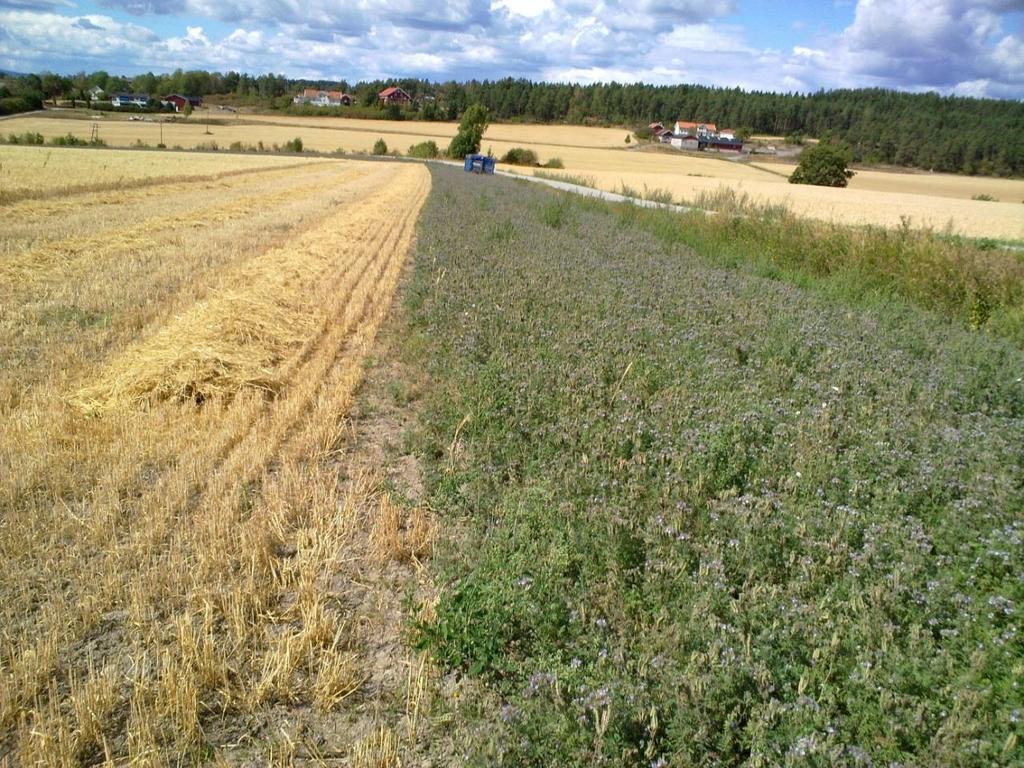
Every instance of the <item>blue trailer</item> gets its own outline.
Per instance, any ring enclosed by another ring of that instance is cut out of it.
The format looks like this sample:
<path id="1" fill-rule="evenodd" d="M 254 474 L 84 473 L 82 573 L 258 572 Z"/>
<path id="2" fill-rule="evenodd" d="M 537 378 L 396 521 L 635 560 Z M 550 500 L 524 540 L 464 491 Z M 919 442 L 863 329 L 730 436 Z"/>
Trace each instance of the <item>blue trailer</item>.
<path id="1" fill-rule="evenodd" d="M 489 174 L 493 174 L 495 169 L 495 159 L 486 155 L 476 154 L 465 155 L 464 171 L 467 172 Z"/>

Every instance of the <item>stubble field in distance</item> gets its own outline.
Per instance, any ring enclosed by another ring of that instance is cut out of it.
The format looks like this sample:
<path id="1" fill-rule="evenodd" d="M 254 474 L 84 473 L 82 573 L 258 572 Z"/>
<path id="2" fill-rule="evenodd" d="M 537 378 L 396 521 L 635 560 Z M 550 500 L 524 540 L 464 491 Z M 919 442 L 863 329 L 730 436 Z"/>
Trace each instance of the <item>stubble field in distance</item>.
<path id="1" fill-rule="evenodd" d="M 482 149 L 500 156 L 517 145 L 535 150 L 542 162 L 557 157 L 564 163 L 565 173 L 590 177 L 597 188 L 617 192 L 625 185 L 641 192 L 645 189 L 667 191 L 678 201 L 691 201 L 703 195 L 716 193 L 724 187 L 746 194 L 758 203 L 785 204 L 797 215 L 838 223 L 899 227 L 909 219 L 910 225 L 974 237 L 990 237 L 1014 240 L 1024 239 L 1024 180 L 985 178 L 915 172 L 900 173 L 869 170 L 858 173 L 846 190 L 791 185 L 786 182 L 792 166 L 767 162 L 745 163 L 707 154 L 638 151 L 635 142 L 625 145 L 625 129 L 591 127 L 494 124 L 486 132 Z M 344 118 L 279 115 L 241 115 L 228 119 L 222 112 L 211 111 L 212 126 L 207 124 L 202 110 L 189 120 L 164 124 L 164 143 L 189 149 L 215 142 L 221 150 L 238 141 L 248 145 L 283 145 L 298 134 L 307 149 L 322 151 L 368 152 L 381 137 L 391 150 L 406 152 L 411 144 L 433 139 L 443 150 L 456 131 L 456 124 L 436 122 L 353 120 Z M 160 128 L 155 122 L 131 122 L 109 115 L 97 121 L 101 137 L 111 145 L 128 146 L 140 141 L 155 146 Z M 48 138 L 74 133 L 87 137 L 89 122 L 79 119 L 32 116 L 5 121 L 5 132 L 37 131 Z M 972 200 L 977 195 L 989 195 L 994 201 Z M 515 172 L 533 173 L 531 169 L 511 168 Z"/>
<path id="2" fill-rule="evenodd" d="M 254 750 L 261 761 L 285 760 L 303 745 L 276 731 L 254 740 L 254 718 L 282 702 L 325 713 L 341 711 L 358 698 L 368 675 L 361 627 L 341 605 L 346 569 L 361 561 L 357 504 L 366 502 L 367 482 L 341 486 L 334 463 L 345 445 L 345 420 L 375 335 L 390 305 L 430 183 L 428 171 L 417 165 L 282 158 L 146 154 L 150 175 L 138 171 L 139 153 L 94 150 L 53 152 L 64 173 L 18 177 L 33 196 L 72 186 L 78 192 L 0 205 L 0 512 L 0 753 L 18 765 L 161 764 L 221 758 L 220 746 Z M 7 167 L 31 168 L 46 149 L 9 147 L 0 156 Z M 121 170 L 140 185 L 118 191 L 107 188 Z M 188 180 L 175 179 L 186 162 Z"/>

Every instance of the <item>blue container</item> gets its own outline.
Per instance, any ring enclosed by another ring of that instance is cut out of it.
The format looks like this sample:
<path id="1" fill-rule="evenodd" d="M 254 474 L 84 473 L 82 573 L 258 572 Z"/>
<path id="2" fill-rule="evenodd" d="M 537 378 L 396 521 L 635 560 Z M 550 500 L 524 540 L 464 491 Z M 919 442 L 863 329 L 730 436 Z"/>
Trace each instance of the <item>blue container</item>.
<path id="1" fill-rule="evenodd" d="M 465 172 L 493 174 L 495 169 L 495 158 L 480 154 L 465 155 L 464 168 Z"/>

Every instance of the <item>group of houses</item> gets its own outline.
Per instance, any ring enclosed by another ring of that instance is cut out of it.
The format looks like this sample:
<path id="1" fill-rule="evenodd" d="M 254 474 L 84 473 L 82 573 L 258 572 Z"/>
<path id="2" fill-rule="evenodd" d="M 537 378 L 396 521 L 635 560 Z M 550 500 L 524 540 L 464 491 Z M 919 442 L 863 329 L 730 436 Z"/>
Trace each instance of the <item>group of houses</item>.
<path id="1" fill-rule="evenodd" d="M 678 149 L 693 150 L 709 150 L 723 152 L 742 152 L 743 142 L 735 137 L 735 129 L 718 129 L 714 123 L 704 123 L 677 121 L 673 128 L 669 129 L 659 122 L 651 123 L 649 127 L 653 138 Z"/>
<path id="2" fill-rule="evenodd" d="M 293 97 L 293 104 L 300 106 L 330 107 L 349 106 L 354 102 L 354 96 L 340 91 L 323 90 L 312 88 L 307 88 Z M 385 107 L 389 105 L 406 106 L 412 102 L 412 97 L 401 88 L 393 86 L 381 91 L 378 95 L 378 102 Z"/>
<path id="3" fill-rule="evenodd" d="M 144 108 L 150 107 L 154 100 L 147 94 L 116 93 L 110 96 L 111 107 L 120 108 L 133 107 Z M 200 107 L 203 102 L 202 98 L 197 96 L 188 96 L 177 94 L 171 94 L 159 99 L 160 106 L 165 109 L 172 109 L 177 113 L 183 112 L 186 105 L 190 104 L 194 108 Z M 89 92 L 90 101 L 101 101 L 106 93 L 98 86 L 94 86 Z"/>

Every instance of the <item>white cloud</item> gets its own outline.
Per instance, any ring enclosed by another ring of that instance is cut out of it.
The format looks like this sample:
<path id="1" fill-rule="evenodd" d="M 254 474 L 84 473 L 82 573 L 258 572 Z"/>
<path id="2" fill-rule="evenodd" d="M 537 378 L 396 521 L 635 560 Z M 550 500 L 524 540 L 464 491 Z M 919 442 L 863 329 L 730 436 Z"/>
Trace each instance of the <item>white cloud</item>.
<path id="1" fill-rule="evenodd" d="M 16 9 L 0 10 L 0 66 L 18 69 L 101 67 L 126 72 L 187 67 L 281 72 L 297 76 L 349 79 L 420 75 L 436 79 L 520 76 L 566 81 L 689 82 L 767 90 L 811 90 L 821 87 L 874 86 L 1015 97 L 1024 96 L 1024 44 L 1018 31 L 1006 29 L 1005 13 L 1024 8 L 1020 0 L 858 0 L 847 29 L 828 33 L 811 31 L 785 52 L 755 47 L 739 23 L 721 18 L 736 7 L 732 2 L 707 3 L 703 0 L 273 0 L 100 0 L 109 6 L 143 16 L 136 25 L 101 14 L 75 15 L 67 0 L 0 0 Z M 192 18 L 191 25 L 175 34 L 157 35 L 143 25 L 160 13 Z M 231 31 L 221 35 L 208 20 L 227 22 Z"/>

